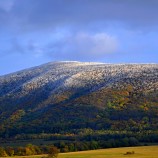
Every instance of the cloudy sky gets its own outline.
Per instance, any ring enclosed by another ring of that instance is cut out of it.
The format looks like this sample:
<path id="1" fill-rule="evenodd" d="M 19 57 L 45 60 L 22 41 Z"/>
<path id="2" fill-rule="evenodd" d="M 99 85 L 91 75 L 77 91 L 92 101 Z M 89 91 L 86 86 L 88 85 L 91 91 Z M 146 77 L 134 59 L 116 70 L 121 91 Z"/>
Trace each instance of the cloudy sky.
<path id="1" fill-rule="evenodd" d="M 111 63 L 158 63 L 158 0 L 0 0 L 0 75 L 6 74 L 15 71 L 53 61 L 69 61 L 73 60 L 78 61 L 91 61 Z"/>

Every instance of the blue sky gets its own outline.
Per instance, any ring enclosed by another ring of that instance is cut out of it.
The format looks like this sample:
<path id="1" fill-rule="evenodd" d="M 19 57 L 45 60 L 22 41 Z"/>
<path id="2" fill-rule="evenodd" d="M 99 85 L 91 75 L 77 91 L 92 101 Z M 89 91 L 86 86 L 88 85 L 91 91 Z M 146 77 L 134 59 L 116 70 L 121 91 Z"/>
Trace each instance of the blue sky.
<path id="1" fill-rule="evenodd" d="M 72 60 L 79 61 L 87 61 L 113 63 L 158 63 L 158 17 L 157 19 L 158 11 L 158 0 L 0 0 L 0 75 L 2 75 L 48 62 L 53 61 L 68 61 Z"/>

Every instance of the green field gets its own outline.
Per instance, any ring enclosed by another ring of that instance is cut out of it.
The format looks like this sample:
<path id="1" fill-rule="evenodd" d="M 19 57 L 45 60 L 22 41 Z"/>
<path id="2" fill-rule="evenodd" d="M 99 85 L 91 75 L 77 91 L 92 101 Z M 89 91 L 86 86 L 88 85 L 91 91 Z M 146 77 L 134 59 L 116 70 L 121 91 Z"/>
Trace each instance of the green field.
<path id="1" fill-rule="evenodd" d="M 158 158 L 158 146 L 147 146 L 143 147 L 134 147 L 118 148 L 108 149 L 104 149 L 89 151 L 76 152 L 64 153 L 59 154 L 58 158 Z M 39 158 L 43 156 L 28 156 L 16 157 L 16 156 L 13 158 Z M 133 151 L 136 153 L 129 155 L 125 155 L 125 153 L 130 152 L 131 152 Z"/>

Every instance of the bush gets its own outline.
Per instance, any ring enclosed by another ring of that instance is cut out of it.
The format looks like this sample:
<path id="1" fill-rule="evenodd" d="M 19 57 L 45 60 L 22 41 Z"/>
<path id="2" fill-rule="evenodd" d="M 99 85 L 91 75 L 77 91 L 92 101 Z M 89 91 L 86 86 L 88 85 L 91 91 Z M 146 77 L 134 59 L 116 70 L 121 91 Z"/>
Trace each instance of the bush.
<path id="1" fill-rule="evenodd" d="M 54 146 L 50 147 L 49 150 L 48 157 L 46 158 L 57 158 L 58 156 L 59 150 Z"/>
<path id="2" fill-rule="evenodd" d="M 0 147 L 0 157 L 7 157 L 8 156 L 4 148 Z"/>
<path id="3" fill-rule="evenodd" d="M 128 152 L 130 151 L 127 152 L 123 155 L 131 155 L 136 153 L 134 151 Z"/>

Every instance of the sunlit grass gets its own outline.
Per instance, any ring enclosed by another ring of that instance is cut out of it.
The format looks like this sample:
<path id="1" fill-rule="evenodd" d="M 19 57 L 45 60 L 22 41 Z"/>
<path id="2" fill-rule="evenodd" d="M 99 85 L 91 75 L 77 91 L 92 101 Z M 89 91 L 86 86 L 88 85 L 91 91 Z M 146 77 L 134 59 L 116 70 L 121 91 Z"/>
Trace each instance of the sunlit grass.
<path id="1" fill-rule="evenodd" d="M 120 148 L 104 149 L 88 151 L 77 152 L 61 153 L 59 154 L 58 158 L 158 158 L 158 146 L 146 146 L 144 147 L 132 147 Z M 37 156 L 24 156 L 20 157 L 21 158 L 40 158 L 45 156 L 47 155 L 39 155 Z M 126 155 L 127 152 L 131 152 L 134 151 L 134 154 Z M 19 158 L 19 157 L 15 156 L 14 158 Z"/>
<path id="2" fill-rule="evenodd" d="M 148 147 L 138 147 L 122 148 L 107 149 L 99 150 L 88 151 L 69 153 L 64 153 L 59 155 L 59 158 L 130 158 L 158 158 L 158 146 L 150 146 Z M 128 152 L 131 152 L 134 151 L 134 154 L 128 155 L 124 155 Z"/>

